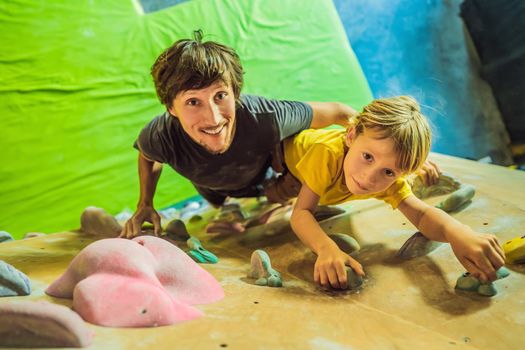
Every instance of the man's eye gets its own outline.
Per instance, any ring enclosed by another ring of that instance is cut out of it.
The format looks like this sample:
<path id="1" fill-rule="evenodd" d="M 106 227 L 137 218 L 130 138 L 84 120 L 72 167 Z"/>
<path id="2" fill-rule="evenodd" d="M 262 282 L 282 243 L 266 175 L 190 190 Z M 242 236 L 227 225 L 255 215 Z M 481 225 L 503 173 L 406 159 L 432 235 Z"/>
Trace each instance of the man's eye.
<path id="1" fill-rule="evenodd" d="M 385 175 L 389 177 L 394 177 L 395 175 L 394 171 L 393 171 L 390 169 L 385 169 Z"/>
<path id="2" fill-rule="evenodd" d="M 226 98 L 227 94 L 226 92 L 221 92 L 217 94 L 216 97 L 219 100 L 224 100 Z"/>
<path id="3" fill-rule="evenodd" d="M 368 161 L 371 161 L 373 158 L 370 154 L 366 153 L 363 153 L 363 158 Z"/>

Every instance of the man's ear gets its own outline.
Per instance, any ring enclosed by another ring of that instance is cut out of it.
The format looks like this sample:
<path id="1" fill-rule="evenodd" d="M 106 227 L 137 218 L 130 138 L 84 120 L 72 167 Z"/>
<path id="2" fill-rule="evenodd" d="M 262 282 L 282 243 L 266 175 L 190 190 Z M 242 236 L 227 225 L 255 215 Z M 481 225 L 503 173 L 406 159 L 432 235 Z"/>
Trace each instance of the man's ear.
<path id="1" fill-rule="evenodd" d="M 170 116 L 176 117 L 175 108 L 174 110 L 173 104 L 172 106 L 168 108 L 168 112 L 172 115 Z"/>
<path id="2" fill-rule="evenodd" d="M 356 132 L 355 127 L 350 127 L 349 129 L 348 127 L 346 134 L 345 143 L 347 147 L 351 147 L 350 146 L 354 139 L 355 141 Z"/>

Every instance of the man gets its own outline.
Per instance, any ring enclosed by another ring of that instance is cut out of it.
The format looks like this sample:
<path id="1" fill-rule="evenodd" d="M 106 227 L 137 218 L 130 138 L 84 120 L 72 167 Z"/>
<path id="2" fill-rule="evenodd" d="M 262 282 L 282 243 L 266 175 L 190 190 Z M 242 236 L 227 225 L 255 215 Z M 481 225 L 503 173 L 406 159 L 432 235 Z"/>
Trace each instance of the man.
<path id="1" fill-rule="evenodd" d="M 253 197 L 265 195 L 273 202 L 285 202 L 289 199 L 297 196 L 301 184 L 285 169 L 282 156 L 281 141 L 307 128 L 321 128 L 332 124 L 347 125 L 348 118 L 356 112 L 350 107 L 340 103 L 282 101 L 240 94 L 243 83 L 243 70 L 239 57 L 232 48 L 212 41 L 202 42 L 202 31 L 195 31 L 194 40 L 183 39 L 176 42 L 158 57 L 151 71 L 159 99 L 167 107 L 167 112 L 155 118 L 143 129 L 134 145 L 139 151 L 140 196 L 136 212 L 126 223 L 119 237 L 131 238 L 140 234 L 142 225 L 145 221 L 153 223 L 155 235 L 161 234 L 160 218 L 153 205 L 153 198 L 163 163 L 167 163 L 177 172 L 191 181 L 199 193 L 211 204 L 219 208 L 228 197 Z M 282 175 L 277 178 L 276 171 Z"/>

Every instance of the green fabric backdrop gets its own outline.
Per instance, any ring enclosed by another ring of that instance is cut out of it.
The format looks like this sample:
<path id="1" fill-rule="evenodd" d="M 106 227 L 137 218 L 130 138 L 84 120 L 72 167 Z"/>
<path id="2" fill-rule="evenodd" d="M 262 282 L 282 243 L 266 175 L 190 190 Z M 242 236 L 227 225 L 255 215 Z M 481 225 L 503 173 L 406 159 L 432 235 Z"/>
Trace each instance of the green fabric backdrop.
<path id="1" fill-rule="evenodd" d="M 18 238 L 31 231 L 50 233 L 79 227 L 79 215 L 85 207 L 91 205 L 102 207 L 112 214 L 135 206 L 138 197 L 137 154 L 131 145 L 143 125 L 165 109 L 157 100 L 149 74 L 149 68 L 158 54 L 176 40 L 190 36 L 194 29 L 203 29 L 206 39 L 220 41 L 237 49 L 246 70 L 244 91 L 269 97 L 316 101 L 342 101 L 358 109 L 371 100 L 370 90 L 347 40 L 333 3 L 329 0 L 194 0 L 145 16 L 137 4 L 130 0 L 103 0 L 49 1 L 17 0 L 0 4 L 0 80 L 0 147 L 3 163 L 0 169 L 0 230 L 6 230 Z M 169 168 L 165 168 L 155 198 L 156 207 L 160 208 L 194 195 L 193 187 Z"/>

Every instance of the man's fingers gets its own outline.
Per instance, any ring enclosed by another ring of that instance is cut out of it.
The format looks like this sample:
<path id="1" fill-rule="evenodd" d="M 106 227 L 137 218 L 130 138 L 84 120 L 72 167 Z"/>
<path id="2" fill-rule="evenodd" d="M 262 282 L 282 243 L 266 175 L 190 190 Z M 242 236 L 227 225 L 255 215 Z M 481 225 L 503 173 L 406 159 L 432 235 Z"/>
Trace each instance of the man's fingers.
<path id="1" fill-rule="evenodd" d="M 162 231 L 161 220 L 159 216 L 155 215 L 153 218 L 154 231 L 154 235 L 157 236 L 161 235 Z"/>

